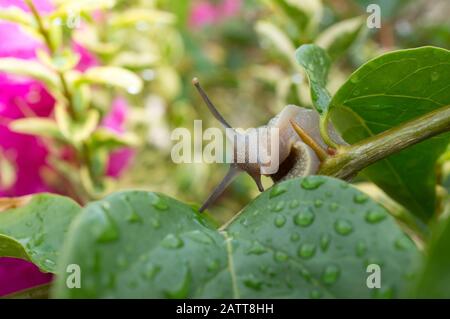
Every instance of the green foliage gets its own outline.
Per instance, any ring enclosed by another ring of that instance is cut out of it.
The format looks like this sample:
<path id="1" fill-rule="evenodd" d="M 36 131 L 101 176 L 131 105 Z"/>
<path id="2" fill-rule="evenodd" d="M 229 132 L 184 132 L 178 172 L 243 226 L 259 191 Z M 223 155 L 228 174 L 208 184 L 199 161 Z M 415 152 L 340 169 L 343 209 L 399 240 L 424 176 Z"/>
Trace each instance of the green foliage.
<path id="1" fill-rule="evenodd" d="M 441 107 L 450 104 L 450 96 L 446 90 L 450 75 L 450 51 L 429 46 L 415 49 L 402 50 L 385 54 L 370 61 L 354 72 L 333 98 L 330 105 L 332 120 L 347 142 L 354 143 L 392 128 L 400 124 Z M 449 135 L 440 135 L 400 152 L 367 168 L 363 173 L 389 195 L 426 222 L 433 216 L 436 204 L 435 197 L 435 186 L 436 182 L 435 169 L 436 160 L 445 149 L 449 141 Z"/>
<path id="2" fill-rule="evenodd" d="M 48 272 L 55 272 L 57 259 L 61 251 L 61 246 L 63 242 L 70 223 L 76 215 L 80 212 L 80 208 L 75 202 L 68 198 L 60 196 L 47 194 L 41 194 L 30 197 L 3 199 L 0 203 L 0 256 L 15 257 L 31 261 L 43 271 Z"/>
<path id="3" fill-rule="evenodd" d="M 35 79 L 41 81 L 47 85 L 52 88 L 57 88 L 59 85 L 58 79 L 56 74 L 39 63 L 32 61 L 25 60 L 21 59 L 11 58 L 0 58 L 0 71 L 14 74 L 22 76 L 27 76 Z"/>
<path id="4" fill-rule="evenodd" d="M 331 99 L 330 95 L 326 88 L 326 84 L 330 65 L 330 60 L 326 52 L 318 46 L 311 44 L 307 45 L 302 45 L 296 52 L 296 58 L 299 64 L 303 66 L 308 76 L 310 87 L 311 97 L 314 106 L 320 114 L 326 113 Z"/>
<path id="5" fill-rule="evenodd" d="M 109 85 L 118 87 L 128 91 L 129 93 L 136 94 L 140 92 L 142 88 L 142 80 L 136 75 L 132 72 L 122 68 L 116 67 L 92 67 L 80 76 L 79 81 L 78 79 L 77 84 L 85 83 Z"/>
<path id="6" fill-rule="evenodd" d="M 342 298 L 399 297 L 408 284 L 407 277 L 412 275 L 420 256 L 415 246 L 399 228 L 385 209 L 345 182 L 326 177 L 308 177 L 284 182 L 263 193 L 227 225 L 218 231 L 208 225 L 204 218 L 190 207 L 161 194 L 133 191 L 114 194 L 101 201 L 88 205 L 71 229 L 58 266 L 60 274 L 71 263 L 80 264 L 81 270 L 81 289 L 67 289 L 65 276 L 58 277 L 54 292 L 54 297 L 73 298 L 109 298 L 114 297 L 137 298 L 232 298 L 268 298 L 272 297 L 301 298 L 333 297 Z M 366 266 L 375 262 L 382 267 L 383 287 L 380 291 L 368 289 L 366 284 Z"/>
<path id="7" fill-rule="evenodd" d="M 364 17 L 356 17 L 350 19 L 344 20 L 332 25 L 320 33 L 316 39 L 315 44 L 325 49 L 332 60 L 335 60 L 347 52 L 359 35 L 366 20 Z"/>
<path id="8" fill-rule="evenodd" d="M 450 254 L 448 253 L 448 249 L 450 242 L 450 219 L 447 217 L 439 221 L 434 227 L 433 236 L 428 245 L 424 268 L 418 282 L 417 286 L 413 293 L 413 297 L 420 298 L 450 298 Z"/>

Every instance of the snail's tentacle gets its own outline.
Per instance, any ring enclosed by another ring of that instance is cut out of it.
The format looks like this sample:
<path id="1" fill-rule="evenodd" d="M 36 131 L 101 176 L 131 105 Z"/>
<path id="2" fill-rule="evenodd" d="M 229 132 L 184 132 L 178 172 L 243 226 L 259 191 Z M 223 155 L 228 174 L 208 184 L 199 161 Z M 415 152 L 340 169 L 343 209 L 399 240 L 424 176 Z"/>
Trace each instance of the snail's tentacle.
<path id="1" fill-rule="evenodd" d="M 220 183 L 219 184 L 210 195 L 204 203 L 199 210 L 199 212 L 202 212 L 207 208 L 213 203 L 215 202 L 218 197 L 222 194 L 229 184 L 233 181 L 236 176 L 242 172 L 242 171 L 237 165 L 233 164 L 231 164 L 229 169 L 227 173 Z"/>
<path id="2" fill-rule="evenodd" d="M 321 161 L 325 160 L 328 156 L 327 152 L 302 128 L 294 121 L 292 119 L 290 122 L 294 130 L 299 136 L 302 141 L 314 150 L 314 151 Z"/>
<path id="3" fill-rule="evenodd" d="M 232 128 L 230 124 L 226 121 L 211 101 L 206 93 L 201 86 L 199 81 L 198 78 L 193 78 L 192 82 L 193 84 L 196 88 L 210 111 L 213 115 L 224 127 L 228 128 Z"/>

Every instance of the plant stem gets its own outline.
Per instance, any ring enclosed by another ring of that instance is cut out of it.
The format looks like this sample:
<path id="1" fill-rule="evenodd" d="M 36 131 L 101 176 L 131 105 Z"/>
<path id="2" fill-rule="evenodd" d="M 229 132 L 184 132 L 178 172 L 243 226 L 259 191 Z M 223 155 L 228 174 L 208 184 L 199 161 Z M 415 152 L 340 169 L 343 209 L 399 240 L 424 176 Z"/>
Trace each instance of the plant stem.
<path id="1" fill-rule="evenodd" d="M 51 41 L 47 30 L 44 25 L 41 17 L 39 13 L 32 0 L 26 0 L 26 3 L 30 9 L 37 23 L 39 31 L 44 39 L 45 43 L 49 50 L 52 55 L 55 55 L 56 51 Z M 67 100 L 68 111 L 72 118 L 77 119 L 77 114 L 74 109 L 71 102 L 72 98 L 64 73 L 56 69 L 56 71 L 60 80 L 64 95 Z"/>
<path id="2" fill-rule="evenodd" d="M 332 176 L 346 180 L 351 178 L 364 168 L 397 152 L 431 137 L 441 134 L 450 130 L 450 106 L 445 106 L 411 121 L 404 123 L 397 127 L 388 130 L 375 136 L 368 138 L 353 145 L 340 148 L 337 155 L 327 158 L 322 164 L 318 174 Z"/>

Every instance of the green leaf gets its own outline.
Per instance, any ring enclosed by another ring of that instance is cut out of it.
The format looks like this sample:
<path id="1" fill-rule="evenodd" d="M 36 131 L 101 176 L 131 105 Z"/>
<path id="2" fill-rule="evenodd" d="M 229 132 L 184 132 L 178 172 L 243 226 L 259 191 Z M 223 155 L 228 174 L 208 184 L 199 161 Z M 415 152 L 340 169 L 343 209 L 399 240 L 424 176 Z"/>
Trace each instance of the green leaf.
<path id="1" fill-rule="evenodd" d="M 348 80 L 336 93 L 330 104 L 331 119 L 346 141 L 350 143 L 355 143 L 446 105 L 450 105 L 450 91 L 447 86 L 450 79 L 450 51 L 429 46 L 415 49 L 403 50 L 388 53 L 369 61 L 352 74 Z M 449 134 L 443 134 L 409 148 L 373 165 L 363 171 L 365 175 L 381 188 L 390 196 L 424 221 L 429 220 L 433 215 L 435 208 L 435 162 L 449 142 Z"/>
<path id="2" fill-rule="evenodd" d="M 335 297 L 340 298 L 399 297 L 407 284 L 406 275 L 414 271 L 420 254 L 412 242 L 400 229 L 385 209 L 348 184 L 328 177 L 310 177 L 302 179 L 293 179 L 282 183 L 262 194 L 248 206 L 228 225 L 218 231 L 210 226 L 203 216 L 190 207 L 164 195 L 140 191 L 128 191 L 114 194 L 101 201 L 88 205 L 70 229 L 59 265 L 61 272 L 68 264 L 77 263 L 81 269 L 81 289 L 67 289 L 65 276 L 58 276 L 53 295 L 58 298 L 113 298 L 118 297 L 135 298 L 282 298 Z M 381 266 L 382 289 L 369 289 L 366 285 L 367 276 L 366 267 L 373 262 Z"/>
<path id="3" fill-rule="evenodd" d="M 5 257 L 15 257 L 31 261 L 39 267 L 42 271 L 49 272 L 54 272 L 57 260 L 64 237 L 70 223 L 75 216 L 80 211 L 80 207 L 70 199 L 62 196 L 47 194 L 39 194 L 39 195 L 16 198 L 10 198 L 0 199 L 0 256 Z"/>
<path id="4" fill-rule="evenodd" d="M 336 59 L 343 54 L 345 54 L 358 37 L 359 34 L 365 22 L 365 17 L 356 17 L 350 19 L 344 20 L 333 25 L 325 30 L 320 34 L 318 36 L 315 42 L 320 47 L 325 49 L 332 60 Z"/>
<path id="5" fill-rule="evenodd" d="M 176 17 L 172 13 L 164 11 L 153 9 L 148 9 L 136 8 L 134 9 L 129 9 L 125 11 L 119 13 L 111 18 L 110 22 L 109 22 L 111 26 L 117 28 L 136 27 L 137 24 L 141 25 L 143 23 L 150 25 L 171 24 L 176 21 Z"/>
<path id="6" fill-rule="evenodd" d="M 330 60 L 326 52 L 321 48 L 313 44 L 307 44 L 299 47 L 296 52 L 296 58 L 298 62 L 305 70 L 309 79 L 311 98 L 314 106 L 320 114 L 326 113 L 331 99 L 330 95 L 326 88 L 326 84 L 330 65 Z"/>
<path id="7" fill-rule="evenodd" d="M 136 75 L 132 72 L 122 68 L 116 67 L 93 67 L 88 70 L 81 76 L 79 82 L 84 83 L 101 84 L 115 86 L 126 90 L 132 94 L 136 94 L 140 92 L 143 84 L 141 79 Z"/>
<path id="8" fill-rule="evenodd" d="M 416 289 L 412 292 L 415 298 L 450 298 L 450 255 L 448 252 L 448 248 L 450 244 L 450 219 L 446 218 L 435 225 L 432 238 L 427 246 L 427 252 L 423 270 L 418 281 Z"/>
<path id="9" fill-rule="evenodd" d="M 56 0 L 58 3 L 57 9 L 51 14 L 51 18 L 60 17 L 64 17 L 72 13 L 77 13 L 90 12 L 101 9 L 111 9 L 116 4 L 116 0 L 94 0 L 96 1 L 88 0 Z"/>
<path id="10" fill-rule="evenodd" d="M 36 25 L 33 16 L 20 9 L 16 7 L 12 7 L 2 8 L 0 11 L 0 20 L 3 20 L 16 23 L 31 29 L 35 27 Z"/>
<path id="11" fill-rule="evenodd" d="M 0 71 L 4 72 L 23 76 L 27 76 L 35 79 L 41 81 L 50 87 L 54 88 L 58 87 L 58 78 L 56 74 L 39 63 L 34 61 L 12 58 L 0 58 Z"/>
<path id="12" fill-rule="evenodd" d="M 258 21 L 255 27 L 259 35 L 264 39 L 268 40 L 272 44 L 273 48 L 281 53 L 292 65 L 296 65 L 294 57 L 295 53 L 295 48 L 293 44 L 286 34 L 279 28 L 271 22 L 262 21 Z"/>
<path id="13" fill-rule="evenodd" d="M 33 118 L 26 118 L 15 120 L 9 124 L 9 128 L 13 131 L 18 133 L 29 134 L 44 137 L 48 137 L 63 140 L 64 138 L 59 129 L 55 121 L 47 118 L 40 118 L 37 117 Z"/>
<path id="14" fill-rule="evenodd" d="M 129 132 L 123 133 L 124 134 L 119 134 L 107 128 L 98 128 L 92 135 L 91 139 L 89 141 L 94 148 L 103 148 L 109 150 L 113 150 L 119 148 L 127 147 L 132 146 L 137 146 L 139 143 L 138 137 Z"/>

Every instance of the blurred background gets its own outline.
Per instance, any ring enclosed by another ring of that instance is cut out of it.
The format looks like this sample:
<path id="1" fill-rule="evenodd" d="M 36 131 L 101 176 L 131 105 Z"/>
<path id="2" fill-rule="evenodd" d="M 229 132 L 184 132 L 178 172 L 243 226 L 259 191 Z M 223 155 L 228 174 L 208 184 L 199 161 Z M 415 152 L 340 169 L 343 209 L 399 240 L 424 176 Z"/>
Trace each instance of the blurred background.
<path id="1" fill-rule="evenodd" d="M 93 88 L 90 97 L 92 106 L 102 113 L 102 125 L 122 134 L 129 133 L 137 137 L 138 143 L 110 151 L 107 165 L 102 172 L 109 181 L 101 194 L 128 188 L 145 189 L 165 193 L 185 202 L 200 205 L 225 174 L 228 167 L 224 164 L 174 164 L 171 159 L 171 133 L 174 128 L 184 127 L 192 131 L 195 118 L 203 120 L 203 128 L 221 126 L 207 110 L 191 83 L 192 77 L 198 77 L 211 99 L 234 127 L 248 128 L 265 124 L 287 104 L 311 106 L 307 80 L 294 58 L 294 50 L 303 43 L 316 43 L 327 50 L 333 62 L 329 77 L 328 89 L 333 93 L 358 66 L 385 51 L 429 45 L 450 48 L 450 0 L 245 0 L 117 0 L 91 10 L 67 11 L 64 20 L 63 36 L 69 37 L 71 50 L 80 57 L 76 69 L 82 71 L 87 70 L 93 65 L 117 66 L 132 71 L 143 80 L 144 87 L 139 93 L 131 87 L 127 90 Z M 21 135 L 8 130 L 9 120 L 29 116 L 52 117 L 54 102 L 50 92 L 39 84 L 23 82 L 0 73 L 0 196 L 18 196 L 41 191 L 51 191 L 73 196 L 77 187 L 68 176 L 78 172 L 62 167 L 72 160 L 71 152 L 45 139 Z M 237 212 L 258 193 L 252 180 L 243 174 L 227 190 L 211 210 L 217 220 L 224 221 Z M 17 30 L 8 22 L 0 22 L 0 56 L 33 59 L 39 45 L 26 35 L 21 38 L 14 35 Z M 365 21 L 371 13 L 366 11 L 368 4 L 379 4 L 381 9 L 381 28 L 368 29 Z M 33 1 L 42 15 L 51 14 L 62 1 Z M 0 0 L 0 8 L 16 7 L 29 11 L 22 1 Z M 98 194 L 92 194 L 87 198 L 95 199 Z"/>

